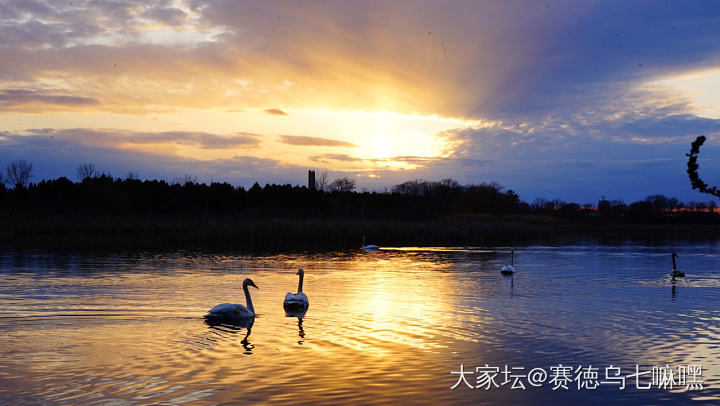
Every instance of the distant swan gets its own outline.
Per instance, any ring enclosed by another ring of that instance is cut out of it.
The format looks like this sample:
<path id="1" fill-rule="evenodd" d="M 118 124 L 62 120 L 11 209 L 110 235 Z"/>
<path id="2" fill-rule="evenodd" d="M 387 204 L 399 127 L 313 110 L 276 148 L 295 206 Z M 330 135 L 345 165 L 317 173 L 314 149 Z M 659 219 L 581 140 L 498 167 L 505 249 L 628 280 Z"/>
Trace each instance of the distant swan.
<path id="1" fill-rule="evenodd" d="M 506 265 L 501 268 L 500 273 L 504 275 L 511 275 L 515 273 L 516 271 L 513 265 L 514 265 L 514 251 L 515 250 L 511 249 L 511 263 L 510 265 Z"/>
<path id="2" fill-rule="evenodd" d="M 298 269 L 297 273 L 295 274 L 299 276 L 298 292 L 294 294 L 290 292 L 287 293 L 284 301 L 283 306 L 287 314 L 294 314 L 303 313 L 308 310 L 309 304 L 308 297 L 302 290 L 303 283 L 304 273 L 303 269 Z"/>
<path id="3" fill-rule="evenodd" d="M 685 277 L 685 272 L 681 271 L 676 268 L 676 262 L 675 258 L 680 256 L 678 254 L 674 253 L 672 253 L 672 257 L 673 269 L 671 273 L 672 278 L 681 277 Z"/>
<path id="4" fill-rule="evenodd" d="M 365 245 L 365 238 L 363 235 L 361 250 L 370 252 L 373 251 L 377 251 L 379 248 L 379 246 L 370 244 L 371 245 Z"/>
<path id="5" fill-rule="evenodd" d="M 243 289 L 245 294 L 247 307 L 240 304 L 234 304 L 226 303 L 220 304 L 212 308 L 204 317 L 211 320 L 220 320 L 235 321 L 248 319 L 255 316 L 255 312 L 248 288 L 250 286 L 258 288 L 251 279 L 247 278 L 243 281 Z"/>

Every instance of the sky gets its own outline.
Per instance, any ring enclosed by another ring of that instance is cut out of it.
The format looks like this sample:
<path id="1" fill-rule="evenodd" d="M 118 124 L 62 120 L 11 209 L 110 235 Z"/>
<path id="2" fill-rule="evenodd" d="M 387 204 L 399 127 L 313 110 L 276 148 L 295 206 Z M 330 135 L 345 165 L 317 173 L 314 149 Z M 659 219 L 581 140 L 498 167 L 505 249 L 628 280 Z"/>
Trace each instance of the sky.
<path id="1" fill-rule="evenodd" d="M 142 178 L 173 180 L 188 174 L 203 182 L 220 181 L 248 187 L 255 183 L 307 184 L 307 170 L 326 171 L 329 179 L 346 176 L 356 179 L 359 188 L 380 191 L 408 180 L 454 178 L 462 184 L 497 183 L 529 202 L 539 197 L 587 203 L 603 197 L 631 202 L 656 193 L 704 202 L 712 198 L 692 190 L 686 172 L 686 154 L 697 135 L 708 136 L 699 158 L 701 177 L 710 184 L 720 184 L 720 3 L 713 1 L 321 1 L 105 0 L 81 1 L 0 0 L 0 169 L 16 158 L 34 163 L 34 181 L 65 176 L 75 180 L 78 165 L 89 163 L 119 178 L 132 171 Z"/>

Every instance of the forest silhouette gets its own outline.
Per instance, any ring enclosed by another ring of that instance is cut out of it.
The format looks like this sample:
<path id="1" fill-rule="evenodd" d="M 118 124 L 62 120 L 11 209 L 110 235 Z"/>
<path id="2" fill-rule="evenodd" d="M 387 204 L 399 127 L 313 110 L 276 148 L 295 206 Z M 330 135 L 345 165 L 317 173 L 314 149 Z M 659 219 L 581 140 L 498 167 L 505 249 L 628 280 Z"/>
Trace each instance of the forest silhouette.
<path id="1" fill-rule="evenodd" d="M 6 167 L 5 184 L 0 183 L 0 234 L 14 241 L 42 241 L 72 245 L 76 241 L 89 246 L 99 242 L 134 240 L 160 244 L 228 244 L 256 249 L 266 247 L 355 247 L 363 236 L 379 244 L 472 244 L 545 237 L 573 233 L 589 234 L 611 230 L 636 232 L 638 224 L 652 225 L 648 233 L 659 232 L 666 226 L 701 225 L 714 233 L 720 221 L 714 202 L 681 202 L 674 198 L 656 194 L 628 205 L 620 200 L 601 200 L 596 204 L 537 199 L 531 203 L 522 202 L 516 193 L 494 183 L 462 185 L 451 179 L 436 181 L 413 180 L 396 185 L 386 192 L 356 191 L 353 179 L 341 178 L 316 191 L 305 186 L 256 183 L 249 188 L 216 182 L 205 184 L 189 174 L 170 182 L 162 180 L 140 180 L 134 172 L 122 179 L 98 172 L 91 163 L 78 166 L 76 182 L 64 177 L 32 183 L 32 164 L 25 161 L 13 161 Z"/>

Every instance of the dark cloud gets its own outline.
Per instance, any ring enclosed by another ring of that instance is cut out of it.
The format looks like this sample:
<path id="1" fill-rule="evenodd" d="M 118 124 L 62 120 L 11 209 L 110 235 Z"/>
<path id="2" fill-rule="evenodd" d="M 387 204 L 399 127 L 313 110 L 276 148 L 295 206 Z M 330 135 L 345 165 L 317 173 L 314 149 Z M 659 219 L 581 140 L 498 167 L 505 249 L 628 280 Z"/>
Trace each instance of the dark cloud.
<path id="1" fill-rule="evenodd" d="M 344 154 L 325 154 L 321 155 L 310 156 L 309 159 L 316 162 L 321 163 L 327 163 L 330 161 L 354 162 L 363 161 L 363 158 L 354 157 Z"/>
<path id="2" fill-rule="evenodd" d="M 175 7 L 154 7 L 144 11 L 140 16 L 145 18 L 149 18 L 170 26 L 177 26 L 186 22 L 189 16 L 182 10 Z"/>
<path id="3" fill-rule="evenodd" d="M 281 135 L 281 142 L 286 144 L 302 146 L 318 146 L 341 147 L 357 147 L 357 145 L 344 141 L 325 138 L 317 137 L 303 136 Z"/>
<path id="4" fill-rule="evenodd" d="M 378 159 L 372 159 L 373 162 L 381 163 L 384 162 L 402 162 L 410 164 L 421 165 L 425 165 L 435 161 L 442 158 L 423 157 L 417 156 L 396 156 L 394 157 Z"/>
<path id="5" fill-rule="evenodd" d="M 223 148 L 253 147 L 259 145 L 260 139 L 259 135 L 248 133 L 236 133 L 232 135 L 226 136 L 202 132 L 172 131 L 166 132 L 135 132 L 122 130 L 78 128 L 74 129 L 34 129 L 26 130 L 21 133 L 5 133 L 4 135 L 8 142 L 26 141 L 35 140 L 35 145 L 43 145 L 51 140 L 54 145 L 63 145 L 88 147 L 119 148 L 126 144 L 148 144 L 167 143 L 177 145 L 191 145 L 206 149 Z"/>
<path id="6" fill-rule="evenodd" d="M 282 110 L 281 109 L 273 108 L 272 109 L 268 109 L 264 110 L 265 113 L 273 115 L 287 116 L 288 114 Z"/>
<path id="7" fill-rule="evenodd" d="M 634 120 L 620 121 L 616 127 L 619 132 L 630 134 L 636 136 L 650 139 L 657 138 L 684 138 L 688 136 L 696 136 L 704 134 L 715 133 L 720 132 L 720 120 L 700 117 L 690 114 L 680 114 L 661 117 L 647 117 Z"/>
<path id="8" fill-rule="evenodd" d="M 193 132 L 174 131 L 170 132 L 142 133 L 132 133 L 128 136 L 126 136 L 126 140 L 132 143 L 144 144 L 164 142 L 183 145 L 196 145 L 205 148 L 230 148 L 244 146 L 253 146 L 259 144 L 259 139 L 254 136 L 243 135 L 223 136 L 201 132 Z"/>
<path id="9" fill-rule="evenodd" d="M 19 19 L 24 15 L 32 15 L 38 17 L 48 17 L 55 14 L 55 10 L 44 2 L 33 0 L 7 0 L 0 4 L 0 8 L 3 12 L 1 15 L 5 17 L 2 19 L 14 20 Z"/>
<path id="10" fill-rule="evenodd" d="M 98 100 L 93 98 L 74 96 L 52 94 L 44 93 L 40 91 L 14 90 L 0 90 L 0 109 L 38 103 L 49 105 L 72 107 L 95 106 L 101 104 Z"/>

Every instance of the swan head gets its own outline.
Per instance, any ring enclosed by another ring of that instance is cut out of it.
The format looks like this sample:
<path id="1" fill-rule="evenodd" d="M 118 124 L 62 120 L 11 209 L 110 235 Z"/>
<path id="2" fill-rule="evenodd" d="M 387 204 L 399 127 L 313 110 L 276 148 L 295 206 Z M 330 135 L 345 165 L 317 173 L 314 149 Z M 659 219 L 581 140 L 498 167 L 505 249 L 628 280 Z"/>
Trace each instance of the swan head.
<path id="1" fill-rule="evenodd" d="M 297 272 L 296 275 L 300 275 L 300 276 L 304 275 L 304 271 L 301 267 Z"/>
<path id="2" fill-rule="evenodd" d="M 677 253 L 673 252 L 672 255 L 673 259 L 675 257 L 679 257 L 679 255 Z"/>
<path id="3" fill-rule="evenodd" d="M 255 284 L 250 278 L 246 278 L 243 282 L 243 288 L 245 288 L 249 286 L 259 289 Z"/>

